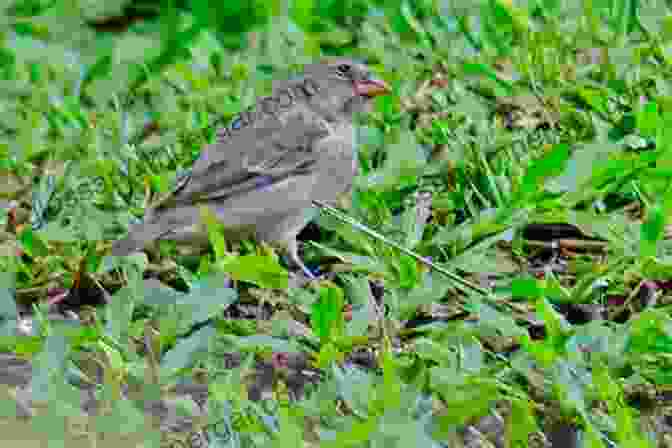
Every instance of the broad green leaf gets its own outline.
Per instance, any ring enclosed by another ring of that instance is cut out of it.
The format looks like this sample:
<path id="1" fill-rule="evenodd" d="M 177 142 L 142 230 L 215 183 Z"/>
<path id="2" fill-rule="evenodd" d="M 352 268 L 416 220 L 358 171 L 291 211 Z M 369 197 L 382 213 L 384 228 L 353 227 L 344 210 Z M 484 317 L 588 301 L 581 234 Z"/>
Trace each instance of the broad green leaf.
<path id="1" fill-rule="evenodd" d="M 491 411 L 493 402 L 500 398 L 500 393 L 494 381 L 482 380 L 475 378 L 456 378 L 450 369 L 432 368 L 430 376 L 432 389 L 439 393 L 445 401 L 445 408 L 436 415 L 437 424 L 444 430 L 454 425 L 464 424 L 474 418 L 486 415 Z"/>
<path id="2" fill-rule="evenodd" d="M 14 294 L 16 285 L 15 284 L 15 274 L 12 272 L 0 272 L 0 317 L 6 319 L 16 319 L 18 315 Z"/>
<path id="3" fill-rule="evenodd" d="M 69 350 L 68 341 L 61 330 L 47 337 L 44 343 L 42 351 L 33 359 L 33 376 L 30 382 L 30 388 L 32 395 L 32 399 L 39 401 L 49 401 L 51 396 L 50 392 L 53 376 L 62 376 L 63 370 Z"/>
<path id="4" fill-rule="evenodd" d="M 649 208 L 646 219 L 641 226 L 641 257 L 655 257 L 658 249 L 658 243 L 663 237 L 665 229 L 665 217 L 661 206 L 656 205 Z"/>
<path id="5" fill-rule="evenodd" d="M 538 426 L 535 419 L 532 407 L 527 400 L 514 399 L 510 401 L 511 405 L 511 413 L 507 419 L 505 440 L 507 448 L 516 448 L 522 446 L 527 446 L 529 441 L 529 436 L 534 432 L 538 430 Z"/>
<path id="6" fill-rule="evenodd" d="M 188 294 L 178 296 L 177 301 L 178 307 L 188 311 L 189 321 L 189 326 L 205 321 L 219 314 L 238 299 L 238 295 L 235 289 L 231 288 L 228 283 L 229 281 L 223 274 L 212 274 L 204 278 L 193 284 Z"/>
<path id="7" fill-rule="evenodd" d="M 221 269 L 228 274 L 235 280 L 250 282 L 262 288 L 277 289 L 287 289 L 289 282 L 289 275 L 286 269 L 281 266 L 273 257 L 263 255 L 245 255 L 223 261 L 220 265 Z"/>
<path id="8" fill-rule="evenodd" d="M 511 285 L 512 296 L 515 297 L 531 299 L 536 299 L 542 296 L 544 288 L 537 279 L 530 277 L 525 278 L 513 278 Z"/>
<path id="9" fill-rule="evenodd" d="M 650 101 L 643 105 L 636 116 L 637 127 L 643 137 L 655 137 L 658 131 L 659 123 L 659 112 L 657 103 Z"/>
<path id="10" fill-rule="evenodd" d="M 523 178 L 521 185 L 521 194 L 525 195 L 529 195 L 541 188 L 546 179 L 552 176 L 560 174 L 564 169 L 570 157 L 569 145 L 564 144 L 560 144 L 555 146 L 549 151 L 544 154 L 541 158 L 534 161 L 528 168 Z"/>
<path id="11" fill-rule="evenodd" d="M 342 290 L 335 286 L 326 285 L 319 288 L 319 299 L 313 303 L 312 307 L 310 320 L 312 329 L 320 339 L 321 344 L 326 344 L 343 335 L 344 324 L 343 315 L 344 300 Z"/>
<path id="12" fill-rule="evenodd" d="M 176 370 L 185 368 L 192 362 L 194 355 L 200 352 L 207 351 L 210 343 L 215 333 L 215 329 L 211 326 L 207 326 L 196 331 L 192 335 L 185 339 L 180 340 L 172 349 L 165 353 L 161 362 L 161 376 L 167 378 L 173 375 Z"/>
<path id="13" fill-rule="evenodd" d="M 49 253 L 46 245 L 37 233 L 33 231 L 31 226 L 27 224 L 20 233 L 18 239 L 21 243 L 21 247 L 29 256 L 34 257 L 46 256 Z"/>

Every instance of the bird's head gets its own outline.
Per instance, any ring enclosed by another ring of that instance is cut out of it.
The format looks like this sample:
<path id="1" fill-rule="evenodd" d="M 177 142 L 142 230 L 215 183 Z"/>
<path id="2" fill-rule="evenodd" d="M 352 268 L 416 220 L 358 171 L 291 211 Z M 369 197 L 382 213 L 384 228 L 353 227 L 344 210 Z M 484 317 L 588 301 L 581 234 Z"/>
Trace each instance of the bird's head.
<path id="1" fill-rule="evenodd" d="M 350 119 L 355 113 L 366 111 L 371 99 L 377 96 L 390 93 L 390 87 L 382 80 L 374 76 L 367 66 L 348 59 L 342 58 L 307 66 L 301 79 L 305 86 L 305 91 L 309 93 L 308 100 L 311 106 L 321 112 L 328 118 L 337 119 L 344 116 Z"/>

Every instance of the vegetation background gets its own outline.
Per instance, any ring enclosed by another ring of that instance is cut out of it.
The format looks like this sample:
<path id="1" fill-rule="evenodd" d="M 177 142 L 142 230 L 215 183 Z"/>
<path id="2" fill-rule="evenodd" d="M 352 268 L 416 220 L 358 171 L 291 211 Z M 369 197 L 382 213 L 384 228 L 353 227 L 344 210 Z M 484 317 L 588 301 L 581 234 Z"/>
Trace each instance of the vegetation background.
<path id="1" fill-rule="evenodd" d="M 3 440 L 84 446 L 200 446 L 441 447 L 445 446 L 672 447 L 672 321 L 670 317 L 672 169 L 672 19 L 669 2 L 629 0 L 412 0 L 164 0 L 6 0 L 0 4 L 0 327 Z M 288 77 L 303 65 L 332 54 L 364 59 L 393 87 L 393 94 L 376 100 L 375 112 L 361 122 L 358 175 L 352 199 L 341 209 L 364 225 L 453 274 L 445 274 L 325 211 L 303 234 L 305 258 L 332 280 L 299 286 L 270 248 L 250 242 L 231 249 L 210 222 L 212 251 L 201 258 L 166 246 L 156 253 L 115 260 L 106 257 L 110 245 L 142 211 L 149 194 L 165 191 L 185 172 L 216 129 L 268 91 L 272 79 Z M 206 404 L 189 390 L 208 395 Z"/>

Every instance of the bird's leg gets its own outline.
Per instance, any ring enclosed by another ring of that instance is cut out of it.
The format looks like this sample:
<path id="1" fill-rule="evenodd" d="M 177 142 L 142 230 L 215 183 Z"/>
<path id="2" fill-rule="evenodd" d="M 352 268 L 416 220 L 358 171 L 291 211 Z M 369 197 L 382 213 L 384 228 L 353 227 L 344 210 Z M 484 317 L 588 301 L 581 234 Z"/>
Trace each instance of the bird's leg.
<path id="1" fill-rule="evenodd" d="M 298 245 L 296 240 L 297 239 L 293 238 L 286 243 L 287 252 L 289 261 L 300 268 L 307 277 L 312 280 L 316 279 L 316 277 L 308 267 L 307 268 L 298 255 Z"/>

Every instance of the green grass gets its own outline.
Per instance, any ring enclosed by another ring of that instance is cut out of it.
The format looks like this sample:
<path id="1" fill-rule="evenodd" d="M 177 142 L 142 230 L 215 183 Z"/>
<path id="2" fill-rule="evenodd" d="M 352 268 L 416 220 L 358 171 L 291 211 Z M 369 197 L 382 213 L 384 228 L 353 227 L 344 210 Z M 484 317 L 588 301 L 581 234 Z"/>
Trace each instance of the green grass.
<path id="1" fill-rule="evenodd" d="M 670 46 L 672 16 L 666 6 L 626 1 L 461 2 L 452 9 L 437 2 L 313 1 L 229 1 L 214 13 L 204 1 L 192 1 L 192 9 L 108 2 L 100 9 L 79 2 L 24 0 L 3 11 L 0 39 L 0 291 L 3 351 L 31 360 L 34 399 L 54 403 L 35 418 L 34 431 L 45 432 L 79 415 L 79 392 L 64 385 L 76 375 L 82 383 L 97 382 L 104 412 L 88 421 L 84 434 L 143 434 L 142 402 L 169 395 L 180 377 L 209 384 L 210 413 L 202 423 L 213 437 L 225 427 L 237 442 L 220 442 L 220 446 L 460 446 L 470 437 L 501 438 L 509 446 L 540 446 L 559 427 L 579 427 L 585 447 L 669 446 L 664 393 L 669 390 L 672 343 L 669 293 L 672 270 L 669 234 L 672 122 Z M 110 245 L 144 209 L 147 194 L 167 191 L 214 137 L 214 130 L 269 90 L 271 82 L 326 54 L 365 58 L 393 88 L 393 94 L 376 100 L 375 111 L 360 124 L 360 172 L 343 212 L 386 238 L 456 274 L 463 282 L 427 267 L 399 249 L 324 211 L 305 234 L 304 257 L 312 266 L 337 273 L 332 282 L 295 286 L 273 250 L 254 241 L 230 248 L 210 221 L 212 252 L 200 258 L 164 246 L 154 253 L 118 261 L 107 257 Z M 96 309 L 75 307 L 80 323 L 51 319 L 45 303 L 67 290 L 85 302 L 107 300 Z M 263 363 L 274 370 L 265 401 L 250 400 L 248 386 Z M 529 224 L 569 224 L 583 232 L 551 241 L 549 227 L 534 235 Z M 33 334 L 16 334 L 17 306 L 33 308 Z M 312 375 L 300 400 L 293 395 L 297 358 Z M 144 10 L 159 12 L 118 26 L 101 25 L 109 15 L 137 16 Z M 353 369 L 352 359 L 366 355 L 376 366 Z M 604 319 L 585 318 L 586 310 L 603 310 Z M 233 368 L 224 352 L 240 358 Z M 238 280 L 227 285 L 226 273 Z"/>

